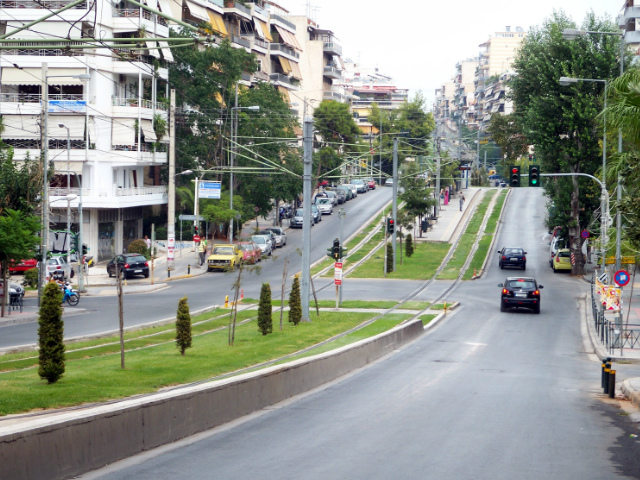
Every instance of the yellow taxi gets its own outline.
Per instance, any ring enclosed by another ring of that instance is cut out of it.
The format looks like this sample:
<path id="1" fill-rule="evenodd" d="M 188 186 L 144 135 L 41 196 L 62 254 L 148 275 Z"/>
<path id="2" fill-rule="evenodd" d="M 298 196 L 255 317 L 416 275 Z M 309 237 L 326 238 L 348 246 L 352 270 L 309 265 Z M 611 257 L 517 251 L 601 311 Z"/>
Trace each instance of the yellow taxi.
<path id="1" fill-rule="evenodd" d="M 217 244 L 213 246 L 211 254 L 207 260 L 207 269 L 209 272 L 215 270 L 232 270 L 238 267 L 243 258 L 243 255 L 237 244 Z"/>
<path id="2" fill-rule="evenodd" d="M 572 267 L 570 249 L 559 249 L 553 259 L 553 263 L 552 267 L 554 272 L 561 270 L 568 270 L 570 271 Z"/>

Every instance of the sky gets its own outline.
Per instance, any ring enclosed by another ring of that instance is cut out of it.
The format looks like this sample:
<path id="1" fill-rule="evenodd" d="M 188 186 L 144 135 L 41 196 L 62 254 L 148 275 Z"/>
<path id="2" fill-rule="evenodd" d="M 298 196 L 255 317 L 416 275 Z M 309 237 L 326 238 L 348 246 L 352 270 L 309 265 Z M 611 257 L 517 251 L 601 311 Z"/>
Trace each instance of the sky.
<path id="1" fill-rule="evenodd" d="M 456 62 L 478 56 L 480 50 L 479 45 L 508 25 L 513 31 L 518 25 L 526 31 L 533 26 L 538 26 L 556 10 L 561 9 L 580 26 L 588 10 L 593 10 L 600 17 L 607 16 L 614 20 L 620 12 L 625 0 L 483 0 L 289 0 L 274 0 L 293 15 L 307 15 L 318 23 L 321 28 L 333 31 L 343 48 L 343 58 L 350 58 L 365 67 L 378 67 L 380 72 L 392 76 L 399 88 L 409 88 L 411 97 L 420 89 L 427 100 L 427 108 L 431 110 L 435 94 L 435 90 L 454 76 Z"/>

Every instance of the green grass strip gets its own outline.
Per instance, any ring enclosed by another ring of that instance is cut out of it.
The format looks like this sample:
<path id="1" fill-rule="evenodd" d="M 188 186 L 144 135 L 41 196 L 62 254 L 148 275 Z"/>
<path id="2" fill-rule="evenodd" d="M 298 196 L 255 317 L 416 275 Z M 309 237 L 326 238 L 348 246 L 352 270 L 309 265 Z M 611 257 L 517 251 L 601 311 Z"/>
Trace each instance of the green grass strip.
<path id="1" fill-rule="evenodd" d="M 462 277 L 463 280 L 470 280 L 473 276 L 475 269 L 478 273 L 480 269 L 481 269 L 489 249 L 491 242 L 493 238 L 493 235 L 484 235 L 480 240 L 476 251 L 471 262 L 469 267 Z"/>
<path id="2" fill-rule="evenodd" d="M 422 315 L 418 318 L 424 323 L 422 324 L 426 325 L 432 321 L 437 315 L 433 314 L 424 314 L 426 315 Z"/>
<path id="3" fill-rule="evenodd" d="M 476 234 L 464 233 L 461 236 L 457 246 L 452 256 L 445 267 L 440 273 L 437 278 L 440 280 L 455 280 L 460 273 L 460 271 L 467 259 L 477 236 Z"/>

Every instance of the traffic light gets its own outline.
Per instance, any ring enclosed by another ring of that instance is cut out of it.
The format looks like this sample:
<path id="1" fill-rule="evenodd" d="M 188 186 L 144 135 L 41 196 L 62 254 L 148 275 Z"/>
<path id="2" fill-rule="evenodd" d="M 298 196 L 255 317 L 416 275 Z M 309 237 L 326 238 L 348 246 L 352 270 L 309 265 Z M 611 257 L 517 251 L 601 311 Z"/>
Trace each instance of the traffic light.
<path id="1" fill-rule="evenodd" d="M 339 239 L 336 238 L 333 242 L 332 255 L 332 256 L 337 262 L 341 257 L 341 250 L 340 243 Z"/>
<path id="2" fill-rule="evenodd" d="M 387 218 L 387 233 L 389 234 L 393 234 L 395 230 L 395 220 L 392 218 Z"/>
<path id="3" fill-rule="evenodd" d="M 520 167 L 515 165 L 508 168 L 510 168 L 510 184 L 512 187 L 516 187 L 520 186 Z"/>
<path id="4" fill-rule="evenodd" d="M 539 187 L 540 185 L 539 167 L 536 165 L 530 165 L 529 168 L 529 186 L 534 187 Z"/>
<path id="5" fill-rule="evenodd" d="M 529 154 L 529 160 L 530 162 L 533 161 L 533 155 L 531 154 Z"/>

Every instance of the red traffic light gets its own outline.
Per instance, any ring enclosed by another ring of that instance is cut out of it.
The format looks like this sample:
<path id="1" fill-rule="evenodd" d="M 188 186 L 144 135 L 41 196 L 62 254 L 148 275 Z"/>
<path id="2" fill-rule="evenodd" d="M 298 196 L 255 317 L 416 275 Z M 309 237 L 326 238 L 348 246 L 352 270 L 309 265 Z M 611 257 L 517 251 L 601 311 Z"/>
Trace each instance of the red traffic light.
<path id="1" fill-rule="evenodd" d="M 390 219 L 389 221 L 390 225 L 393 225 L 394 223 L 394 219 Z"/>
<path id="2" fill-rule="evenodd" d="M 518 173 L 518 168 L 514 167 L 513 169 L 512 167 L 512 173 Z"/>

